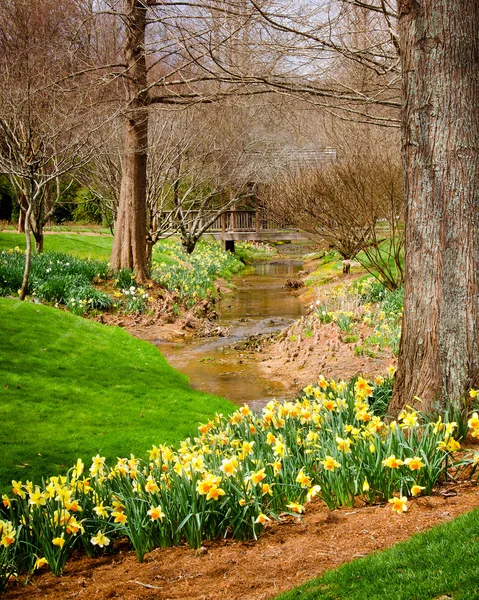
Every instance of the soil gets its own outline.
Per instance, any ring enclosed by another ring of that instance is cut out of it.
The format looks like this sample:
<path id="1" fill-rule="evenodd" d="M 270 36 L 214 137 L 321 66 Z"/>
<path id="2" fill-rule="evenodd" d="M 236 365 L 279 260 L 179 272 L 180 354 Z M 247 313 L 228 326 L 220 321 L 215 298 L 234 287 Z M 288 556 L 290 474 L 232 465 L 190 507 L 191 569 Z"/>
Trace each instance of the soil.
<path id="1" fill-rule="evenodd" d="M 356 344 L 342 342 L 343 335 L 334 323 L 318 324 L 310 337 L 303 337 L 300 332 L 293 342 L 290 335 L 295 331 L 294 326 L 287 331 L 280 340 L 265 346 L 261 354 L 257 356 L 257 368 L 261 376 L 282 383 L 288 393 L 293 393 L 318 380 L 319 375 L 323 375 L 326 379 L 347 380 L 358 373 L 371 380 L 375 375 L 385 375 L 388 366 L 397 362 L 394 356 L 389 353 L 384 353 L 377 358 L 355 356 L 354 349 Z M 365 338 L 370 333 L 365 326 L 358 326 Z"/>
<path id="2" fill-rule="evenodd" d="M 258 542 L 237 542 L 230 540 L 208 542 L 199 550 L 182 547 L 155 550 L 146 556 L 144 562 L 140 564 L 126 543 L 120 544 L 113 555 L 92 559 L 78 555 L 71 558 L 62 577 L 55 578 L 48 572 L 36 574 L 25 588 L 22 581 L 11 584 L 4 596 L 5 600 L 29 599 L 64 600 L 75 598 L 102 600 L 113 598 L 125 600 L 149 599 L 162 600 L 260 600 L 267 599 L 349 561 L 386 548 L 432 526 L 448 521 L 461 514 L 479 506 L 478 488 L 468 483 L 460 483 L 453 486 L 437 489 L 432 496 L 412 500 L 406 513 L 399 515 L 392 512 L 390 506 L 383 505 L 348 508 L 330 511 L 318 501 L 312 501 L 302 519 L 287 517 L 266 527 Z"/>

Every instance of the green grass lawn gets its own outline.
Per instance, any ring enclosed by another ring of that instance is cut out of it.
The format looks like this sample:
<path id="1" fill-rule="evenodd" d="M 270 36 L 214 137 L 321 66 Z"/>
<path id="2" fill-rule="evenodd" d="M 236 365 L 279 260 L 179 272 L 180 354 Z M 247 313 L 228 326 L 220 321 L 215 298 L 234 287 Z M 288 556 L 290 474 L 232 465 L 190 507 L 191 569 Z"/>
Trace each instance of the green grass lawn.
<path id="1" fill-rule="evenodd" d="M 80 258 L 90 258 L 100 260 L 108 260 L 110 257 L 113 238 L 109 235 L 96 236 L 88 235 L 80 232 L 76 234 L 45 234 L 44 251 L 56 251 L 71 254 Z M 5 232 L 0 232 L 0 250 L 7 250 L 17 246 L 24 250 L 26 245 L 25 236 L 21 234 Z"/>
<path id="2" fill-rule="evenodd" d="M 147 459 L 146 451 L 154 444 L 175 442 L 195 433 L 197 424 L 208 419 L 217 411 L 227 413 L 234 408 L 229 401 L 190 389 L 186 377 L 172 369 L 154 346 L 131 336 L 120 328 L 104 326 L 50 307 L 0 298 L 0 488 L 4 490 L 11 479 L 40 481 L 41 477 L 64 471 L 80 456 L 88 463 L 97 452 L 111 460 L 131 453 Z"/>
<path id="3" fill-rule="evenodd" d="M 326 573 L 321 577 L 277 597 L 277 600 L 437 600 L 450 598 L 454 600 L 479 600 L 479 579 L 477 573 L 479 561 L 479 510 L 475 510 L 446 524 L 434 528 L 424 533 L 418 534 L 406 542 L 400 543 L 390 549 L 344 565 L 340 568 Z"/>

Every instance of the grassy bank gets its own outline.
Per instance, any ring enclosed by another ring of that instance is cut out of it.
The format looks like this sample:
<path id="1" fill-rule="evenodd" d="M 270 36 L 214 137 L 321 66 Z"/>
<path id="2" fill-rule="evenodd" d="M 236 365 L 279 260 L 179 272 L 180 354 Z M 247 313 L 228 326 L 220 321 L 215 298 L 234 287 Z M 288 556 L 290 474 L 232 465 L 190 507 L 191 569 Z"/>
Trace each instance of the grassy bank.
<path id="1" fill-rule="evenodd" d="M 479 540 L 477 534 L 479 527 L 479 511 L 475 510 L 451 522 L 417 535 L 406 542 L 398 544 L 386 551 L 371 555 L 363 559 L 356 560 L 335 570 L 327 572 L 323 576 L 293 590 L 278 596 L 277 600 L 427 600 L 439 599 L 470 600 L 479 598 L 479 584 L 477 578 L 477 566 L 479 559 Z"/>
<path id="2" fill-rule="evenodd" d="M 217 411 L 228 412 L 233 406 L 225 400 L 192 390 L 188 384 L 187 378 L 173 370 L 154 346 L 134 338 L 121 329 L 107 327 L 49 307 L 0 298 L 0 359 L 2 366 L 0 378 L 0 487 L 4 488 L 13 479 L 39 479 L 65 470 L 80 456 L 87 462 L 98 453 L 110 459 L 133 453 L 146 458 L 146 451 L 154 443 L 173 443 L 193 433 L 197 423 L 206 420 Z"/>
<path id="3" fill-rule="evenodd" d="M 46 252 L 51 251 L 67 253 L 82 258 L 90 258 L 100 260 L 108 260 L 111 252 L 113 238 L 109 235 L 96 236 L 83 234 L 79 233 L 45 235 L 44 249 Z M 23 250 L 25 250 L 26 243 L 24 234 L 20 234 L 7 232 L 0 232 L 0 250 L 8 250 L 17 246 Z"/>

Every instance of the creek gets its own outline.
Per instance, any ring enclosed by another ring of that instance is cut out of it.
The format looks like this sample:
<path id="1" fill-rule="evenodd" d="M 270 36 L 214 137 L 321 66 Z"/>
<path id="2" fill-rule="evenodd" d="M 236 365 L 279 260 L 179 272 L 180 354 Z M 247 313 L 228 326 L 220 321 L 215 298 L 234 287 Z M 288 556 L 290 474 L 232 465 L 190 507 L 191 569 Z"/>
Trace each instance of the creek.
<path id="1" fill-rule="evenodd" d="M 286 279 L 295 277 L 302 267 L 300 260 L 281 259 L 246 267 L 241 274 L 233 278 L 234 291 L 224 295 L 217 304 L 218 319 L 217 324 L 226 334 L 221 337 L 197 339 L 183 342 L 167 343 L 159 340 L 155 343 L 174 368 L 188 376 L 192 387 L 210 393 L 225 397 L 241 406 L 245 402 L 253 409 L 258 409 L 274 397 L 281 398 L 285 388 L 279 383 L 271 382 L 259 374 L 256 361 L 251 359 L 249 353 L 242 350 L 241 345 L 251 336 L 270 334 L 281 331 L 304 314 L 304 309 L 297 292 L 285 288 Z"/>

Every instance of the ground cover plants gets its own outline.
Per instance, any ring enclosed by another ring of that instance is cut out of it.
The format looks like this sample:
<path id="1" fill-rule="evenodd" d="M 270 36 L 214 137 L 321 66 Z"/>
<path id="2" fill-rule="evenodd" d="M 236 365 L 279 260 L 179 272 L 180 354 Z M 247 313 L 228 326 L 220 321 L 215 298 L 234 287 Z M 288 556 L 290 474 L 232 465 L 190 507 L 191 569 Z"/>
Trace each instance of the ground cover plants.
<path id="1" fill-rule="evenodd" d="M 407 512 L 411 497 L 429 493 L 440 478 L 446 477 L 453 455 L 461 446 L 454 436 L 458 425 L 448 420 L 447 414 L 433 421 L 411 409 L 404 410 L 395 421 L 384 420 L 374 414 L 374 398 L 382 387 L 391 383 L 380 377 L 373 385 L 359 377 L 347 384 L 321 378 L 317 385 L 306 387 L 296 401 L 270 402 L 260 414 L 254 414 L 246 405 L 228 416 L 219 415 L 199 426 L 196 437 L 185 439 L 178 447 L 162 444 L 150 448 L 146 461 L 134 454 L 111 463 L 99 452 L 88 467 L 80 460 L 63 476 L 50 477 L 42 483 L 14 481 L 12 490 L 3 497 L 3 568 L 28 571 L 47 563 L 54 574 L 60 574 L 74 546 L 82 548 L 91 556 L 107 552 L 121 536 L 129 539 L 140 561 L 151 548 L 177 544 L 184 540 L 195 549 L 205 540 L 228 535 L 240 539 L 256 538 L 268 522 L 289 515 L 300 516 L 307 508 L 308 501 L 317 496 L 330 508 L 352 505 L 356 502 L 368 503 L 387 502 L 396 513 Z M 479 417 L 475 413 L 468 422 L 476 438 L 479 434 Z M 479 458 L 462 456 L 461 464 L 475 464 Z"/>
<path id="2" fill-rule="evenodd" d="M 188 310 L 201 300 L 210 300 L 219 294 L 216 282 L 218 278 L 228 279 L 245 266 L 233 253 L 222 251 L 219 242 L 199 242 L 193 254 L 187 255 L 182 251 L 180 243 L 173 240 L 166 240 L 158 242 L 153 254 L 152 277 L 154 283 L 137 284 L 133 271 L 124 269 L 114 274 L 107 261 L 80 257 L 62 252 L 48 251 L 42 254 L 32 256 L 32 264 L 28 290 L 29 299 L 63 306 L 76 315 L 109 311 L 130 314 L 155 313 L 152 303 L 160 297 L 165 289 L 173 295 L 171 299 L 173 311 L 177 316 L 182 308 Z M 10 248 L 0 251 L 0 296 L 16 296 L 22 284 L 25 256 L 21 246 L 11 247 L 12 243 L 17 240 L 14 234 L 7 234 L 0 241 Z M 86 246 L 76 243 L 83 237 L 79 235 L 66 236 L 48 236 L 48 243 L 52 239 L 65 242 L 65 246 L 77 254 L 85 254 Z M 251 258 L 268 254 L 262 244 L 242 244 L 243 253 Z M 88 241 L 103 239 L 89 236 Z M 58 242 L 53 246 L 62 246 Z"/>
<path id="3" fill-rule="evenodd" d="M 110 276 L 108 262 L 95 260 L 78 258 L 64 253 L 52 252 L 32 255 L 28 292 L 31 297 L 40 301 L 62 304 L 75 314 L 82 314 L 92 310 L 109 310 L 113 304 L 112 297 L 98 289 L 93 283 L 101 284 Z M 0 251 L 0 296 L 15 296 L 22 285 L 25 258 L 24 253 L 19 247 L 5 251 Z"/>
<path id="4" fill-rule="evenodd" d="M 399 349 L 399 342 L 401 329 L 403 302 L 404 297 L 402 288 L 391 291 L 373 277 L 367 277 L 348 285 L 340 284 L 325 291 L 317 289 L 317 298 L 310 306 L 309 320 L 305 318 L 304 327 L 312 329 L 313 325 L 312 321 L 317 320 L 322 324 L 335 323 L 341 332 L 343 342 L 355 344 L 354 351 L 357 356 L 368 356 L 375 358 L 382 355 L 386 351 L 397 357 Z M 361 329 L 360 325 L 367 326 L 367 330 Z"/>
<path id="5" fill-rule="evenodd" d="M 190 308 L 199 300 L 212 298 L 215 293 L 215 281 L 221 277 L 230 279 L 233 274 L 241 271 L 244 265 L 233 253 L 221 251 L 220 242 L 199 242 L 192 254 L 188 255 L 182 250 L 180 242 L 176 240 L 166 240 L 158 243 L 154 249 L 152 261 L 152 278 L 170 291 L 176 292 L 178 299 Z M 253 244 L 251 245 L 250 255 L 255 255 Z"/>
<path id="6" fill-rule="evenodd" d="M 133 337 L 119 327 L 108 327 L 47 306 L 0 298 L 0 362 L 2 366 L 0 378 L 0 490 L 6 491 L 12 479 L 27 479 L 39 482 L 44 477 L 64 472 L 79 456 L 85 461 L 98 452 L 110 460 L 131 452 L 141 453 L 156 440 L 172 443 L 182 439 L 191 433 L 195 423 L 203 421 L 216 411 L 229 412 L 234 405 L 217 397 L 191 389 L 185 376 L 172 369 L 154 346 Z"/>

